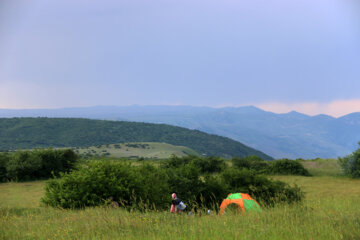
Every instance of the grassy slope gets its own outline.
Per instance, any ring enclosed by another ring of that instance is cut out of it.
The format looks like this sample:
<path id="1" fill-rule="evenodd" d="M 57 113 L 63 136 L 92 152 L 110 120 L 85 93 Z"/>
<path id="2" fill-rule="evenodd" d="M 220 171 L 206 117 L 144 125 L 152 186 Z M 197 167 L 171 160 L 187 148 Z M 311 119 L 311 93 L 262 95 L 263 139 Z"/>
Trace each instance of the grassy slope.
<path id="1" fill-rule="evenodd" d="M 179 146 L 175 146 L 170 144 L 164 143 L 143 142 L 141 143 L 134 143 L 112 144 L 82 148 L 74 149 L 80 154 L 85 154 L 89 153 L 93 155 L 97 155 L 101 156 L 107 152 L 109 157 L 122 158 L 136 157 L 137 158 L 143 157 L 144 158 L 163 159 L 168 158 L 173 154 L 180 157 L 188 155 L 198 155 L 197 152 L 187 147 Z"/>
<path id="2" fill-rule="evenodd" d="M 280 206 L 270 209 L 265 209 L 261 214 L 250 214 L 239 216 L 229 215 L 225 216 L 207 215 L 198 216 L 172 215 L 166 212 L 152 213 L 127 212 L 120 209 L 94 208 L 80 211 L 64 210 L 58 210 L 39 206 L 39 200 L 42 195 L 41 188 L 44 182 L 15 183 L 0 184 L 0 239 L 117 239 L 121 238 L 132 239 L 259 239 L 360 239 L 360 197 L 360 180 L 355 180 L 342 177 L 330 176 L 301 177 L 296 176 L 273 176 L 278 179 L 291 183 L 296 183 L 306 191 L 306 199 L 302 205 L 286 206 Z"/>

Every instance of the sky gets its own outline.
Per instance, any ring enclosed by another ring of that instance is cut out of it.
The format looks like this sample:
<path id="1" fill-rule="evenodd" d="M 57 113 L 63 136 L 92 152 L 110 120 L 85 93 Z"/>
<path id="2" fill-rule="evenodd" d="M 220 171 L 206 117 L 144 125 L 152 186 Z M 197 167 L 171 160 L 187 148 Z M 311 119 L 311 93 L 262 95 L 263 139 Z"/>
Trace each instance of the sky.
<path id="1" fill-rule="evenodd" d="M 360 110 L 360 2 L 356 0 L 180 0 L 104 0 L 100 1 L 84 0 L 0 0 L 0 108 L 53 108 L 104 105 L 184 105 L 216 107 L 254 105 L 268 111 L 283 112 L 294 110 L 312 115 L 323 113 L 335 116 L 339 116 Z"/>

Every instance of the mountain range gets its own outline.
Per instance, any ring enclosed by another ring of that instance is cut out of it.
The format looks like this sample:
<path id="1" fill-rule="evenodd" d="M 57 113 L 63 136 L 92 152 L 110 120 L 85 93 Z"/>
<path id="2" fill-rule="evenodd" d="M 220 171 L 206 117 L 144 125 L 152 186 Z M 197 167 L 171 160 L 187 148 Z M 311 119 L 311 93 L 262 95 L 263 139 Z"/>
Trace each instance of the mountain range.
<path id="1" fill-rule="evenodd" d="M 293 111 L 285 114 L 278 114 L 262 110 L 253 106 L 216 108 L 185 106 L 133 106 L 121 107 L 115 106 L 104 106 L 54 109 L 32 109 L 20 110 L 0 109 L 0 117 L 64 117 L 71 118 L 78 117 L 82 118 L 116 120 L 155 123 L 163 123 L 203 131 L 209 133 L 224 136 L 236 140 L 276 158 L 333 158 L 346 155 L 355 150 L 360 139 L 360 111 L 337 118 L 326 115 L 311 116 Z"/>

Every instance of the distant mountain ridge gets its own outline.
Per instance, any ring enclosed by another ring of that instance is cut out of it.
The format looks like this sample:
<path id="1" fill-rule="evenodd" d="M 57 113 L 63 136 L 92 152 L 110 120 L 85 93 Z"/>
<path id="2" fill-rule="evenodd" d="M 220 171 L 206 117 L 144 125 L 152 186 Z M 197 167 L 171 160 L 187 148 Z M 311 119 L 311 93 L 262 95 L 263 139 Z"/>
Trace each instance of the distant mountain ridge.
<path id="1" fill-rule="evenodd" d="M 84 147 L 108 144 L 136 142 L 157 142 L 188 147 L 203 155 L 230 158 L 235 156 L 242 157 L 251 155 L 255 155 L 271 161 L 271 157 L 263 153 L 234 140 L 228 138 L 175 126 L 159 124 L 118 121 L 98 120 L 71 118 L 0 118 L 0 150 L 7 150 L 26 149 L 44 147 Z"/>
<path id="2" fill-rule="evenodd" d="M 230 107 L 218 108 L 183 106 L 130 106 L 126 107 L 108 106 L 96 106 L 98 107 L 53 109 L 15 110 L 0 109 L 0 117 L 35 117 L 39 116 L 54 117 L 79 117 L 95 119 L 104 119 L 158 123 L 164 123 L 198 130 L 231 138 L 259 150 L 276 158 L 286 157 L 291 158 L 332 158 L 349 154 L 357 148 L 357 143 L 360 139 L 360 113 L 353 113 L 337 118 L 325 115 L 310 116 L 293 111 L 285 114 L 277 114 L 265 111 L 252 106 L 242 107 Z"/>

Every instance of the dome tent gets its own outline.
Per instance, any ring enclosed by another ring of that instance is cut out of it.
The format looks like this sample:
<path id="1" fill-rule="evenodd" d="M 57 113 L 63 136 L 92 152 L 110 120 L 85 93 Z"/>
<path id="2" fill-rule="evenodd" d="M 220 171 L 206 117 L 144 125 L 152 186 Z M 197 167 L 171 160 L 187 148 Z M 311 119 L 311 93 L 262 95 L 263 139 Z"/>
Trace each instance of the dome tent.
<path id="1" fill-rule="evenodd" d="M 226 208 L 231 204 L 236 204 L 237 207 L 241 209 L 242 212 L 246 212 L 251 211 L 261 212 L 261 210 L 260 205 L 255 201 L 257 200 L 252 199 L 249 194 L 239 193 L 231 193 L 226 197 L 228 198 L 224 199 L 220 206 L 220 210 L 219 214 L 221 215 L 224 214 Z"/>

